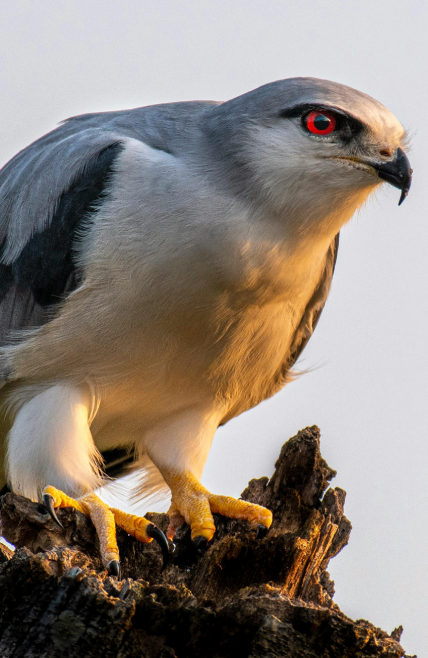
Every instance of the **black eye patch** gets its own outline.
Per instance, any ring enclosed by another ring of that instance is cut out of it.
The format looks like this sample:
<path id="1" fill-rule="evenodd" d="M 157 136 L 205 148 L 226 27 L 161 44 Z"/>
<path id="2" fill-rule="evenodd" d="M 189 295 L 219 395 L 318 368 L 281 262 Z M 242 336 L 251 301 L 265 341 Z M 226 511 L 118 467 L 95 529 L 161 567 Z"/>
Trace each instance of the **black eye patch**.
<path id="1" fill-rule="evenodd" d="M 366 129 L 365 125 L 353 116 L 345 112 L 341 109 L 333 106 L 309 104 L 300 104 L 285 109 L 281 111 L 279 116 L 282 118 L 299 118 L 303 129 L 307 132 L 314 134 L 320 135 L 335 134 L 343 143 L 348 143 Z M 330 126 L 334 126 L 334 130 L 321 130 L 321 117 L 328 117 L 330 121 Z M 318 117 L 319 130 L 313 129 L 312 120 L 313 117 Z"/>

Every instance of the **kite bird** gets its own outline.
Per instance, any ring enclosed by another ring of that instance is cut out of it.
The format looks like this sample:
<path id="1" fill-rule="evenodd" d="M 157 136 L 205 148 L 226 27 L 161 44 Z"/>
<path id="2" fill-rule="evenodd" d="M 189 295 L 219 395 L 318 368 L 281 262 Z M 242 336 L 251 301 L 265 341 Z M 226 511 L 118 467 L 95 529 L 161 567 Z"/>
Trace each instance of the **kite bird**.
<path id="1" fill-rule="evenodd" d="M 17 154 L 0 172 L 0 371 L 3 418 L 0 430 L 0 489 L 3 484 L 32 499 L 42 499 L 55 519 L 55 508 L 72 505 L 91 517 L 98 532 L 104 565 L 119 576 L 119 559 L 114 522 L 145 543 L 155 538 L 167 553 L 166 537 L 150 521 L 110 508 L 92 492 L 110 475 L 117 476 L 132 468 L 141 474 L 136 493 L 142 498 L 169 486 L 171 493 L 169 538 L 185 520 L 198 547 L 210 541 L 215 531 L 212 513 L 243 519 L 267 529 L 272 521 L 271 512 L 262 507 L 207 491 L 199 482 L 217 427 L 276 393 L 293 377 L 291 370 L 313 332 L 328 295 L 336 258 L 340 229 L 383 180 L 402 190 L 400 204 L 410 188 L 411 170 L 404 149 L 405 131 L 391 112 L 371 97 L 340 84 L 308 77 L 273 82 L 226 102 L 183 102 L 73 117 Z"/>

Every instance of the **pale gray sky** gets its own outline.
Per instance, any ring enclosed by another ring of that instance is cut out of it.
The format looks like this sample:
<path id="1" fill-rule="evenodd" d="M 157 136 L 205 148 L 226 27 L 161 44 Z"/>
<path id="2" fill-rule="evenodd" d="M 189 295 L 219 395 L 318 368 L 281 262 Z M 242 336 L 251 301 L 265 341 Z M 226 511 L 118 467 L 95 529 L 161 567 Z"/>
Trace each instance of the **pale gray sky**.
<path id="1" fill-rule="evenodd" d="M 204 485 L 219 493 L 240 494 L 249 478 L 271 474 L 282 442 L 302 427 L 316 423 L 322 428 L 322 454 L 339 475 L 333 483 L 347 490 L 346 512 L 353 525 L 350 545 L 330 564 L 339 606 L 353 618 L 365 617 L 388 631 L 402 623 L 404 648 L 422 658 L 428 657 L 428 493 L 427 314 L 426 310 L 428 225 L 428 123 L 427 62 L 428 4 L 420 0 L 359 0 L 353 3 L 340 0 L 179 0 L 67 0 L 17 0 L 3 4 L 0 23 L 0 164 L 66 117 L 86 112 L 119 109 L 167 101 L 198 99 L 226 99 L 275 79 L 304 75 L 331 79 L 358 88 L 386 104 L 409 130 L 412 137 L 411 161 L 415 171 L 413 188 L 404 205 L 398 208 L 399 191 L 384 187 L 343 232 L 331 297 L 301 363 L 302 367 L 320 366 L 273 398 L 219 430 L 204 474 Z"/>

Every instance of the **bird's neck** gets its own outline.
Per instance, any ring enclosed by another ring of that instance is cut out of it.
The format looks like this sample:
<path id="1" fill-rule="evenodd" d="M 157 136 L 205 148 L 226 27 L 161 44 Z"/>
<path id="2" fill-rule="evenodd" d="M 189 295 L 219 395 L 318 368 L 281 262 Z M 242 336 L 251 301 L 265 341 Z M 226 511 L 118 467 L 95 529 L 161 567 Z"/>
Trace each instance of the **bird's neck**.
<path id="1" fill-rule="evenodd" d="M 310 255 L 317 252 L 325 253 L 334 238 L 345 224 L 364 203 L 372 190 L 367 188 L 354 194 L 342 195 L 317 195 L 316 199 L 299 197 L 298 193 L 281 198 L 277 198 L 276 203 L 272 203 L 272 198 L 265 202 L 259 201 L 253 222 L 260 225 L 260 230 L 267 234 L 279 244 L 283 244 L 285 249 L 291 254 Z"/>

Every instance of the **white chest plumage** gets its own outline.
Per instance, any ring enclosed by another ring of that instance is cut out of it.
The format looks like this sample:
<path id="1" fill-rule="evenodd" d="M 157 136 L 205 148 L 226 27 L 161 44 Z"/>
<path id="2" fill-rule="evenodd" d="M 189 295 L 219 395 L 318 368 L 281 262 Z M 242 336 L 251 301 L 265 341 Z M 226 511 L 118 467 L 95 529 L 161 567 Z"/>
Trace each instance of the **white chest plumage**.
<path id="1" fill-rule="evenodd" d="M 149 400 L 150 411 L 163 407 L 165 398 L 187 405 L 194 396 L 209 397 L 212 405 L 224 406 L 228 417 L 255 405 L 281 387 L 281 369 L 286 362 L 295 331 L 321 275 L 330 241 L 324 236 L 299 242 L 299 236 L 287 234 L 287 216 L 280 222 L 257 214 L 235 201 L 208 193 L 202 182 L 184 172 L 185 184 L 181 179 L 183 168 L 174 166 L 170 175 L 169 197 L 174 219 L 164 207 L 160 210 L 149 194 L 156 178 L 156 166 L 148 167 L 144 157 L 140 168 L 135 167 L 144 148 L 137 144 L 137 153 L 132 153 L 134 177 L 125 176 L 121 169 L 117 173 L 121 198 L 113 198 L 102 208 L 92 247 L 88 253 L 87 286 L 97 285 L 97 305 L 100 314 L 108 310 L 108 350 L 112 357 L 112 372 L 123 372 L 133 388 L 123 395 L 129 404 L 133 398 L 140 413 L 143 402 Z M 131 154 L 124 154 L 121 166 L 128 173 Z M 163 156 L 155 155 L 161 168 L 170 164 Z M 105 282 L 105 262 L 109 262 L 108 285 L 99 282 Z M 174 186 L 180 190 L 180 197 L 174 198 Z M 101 285 L 105 300 L 99 294 Z"/>

